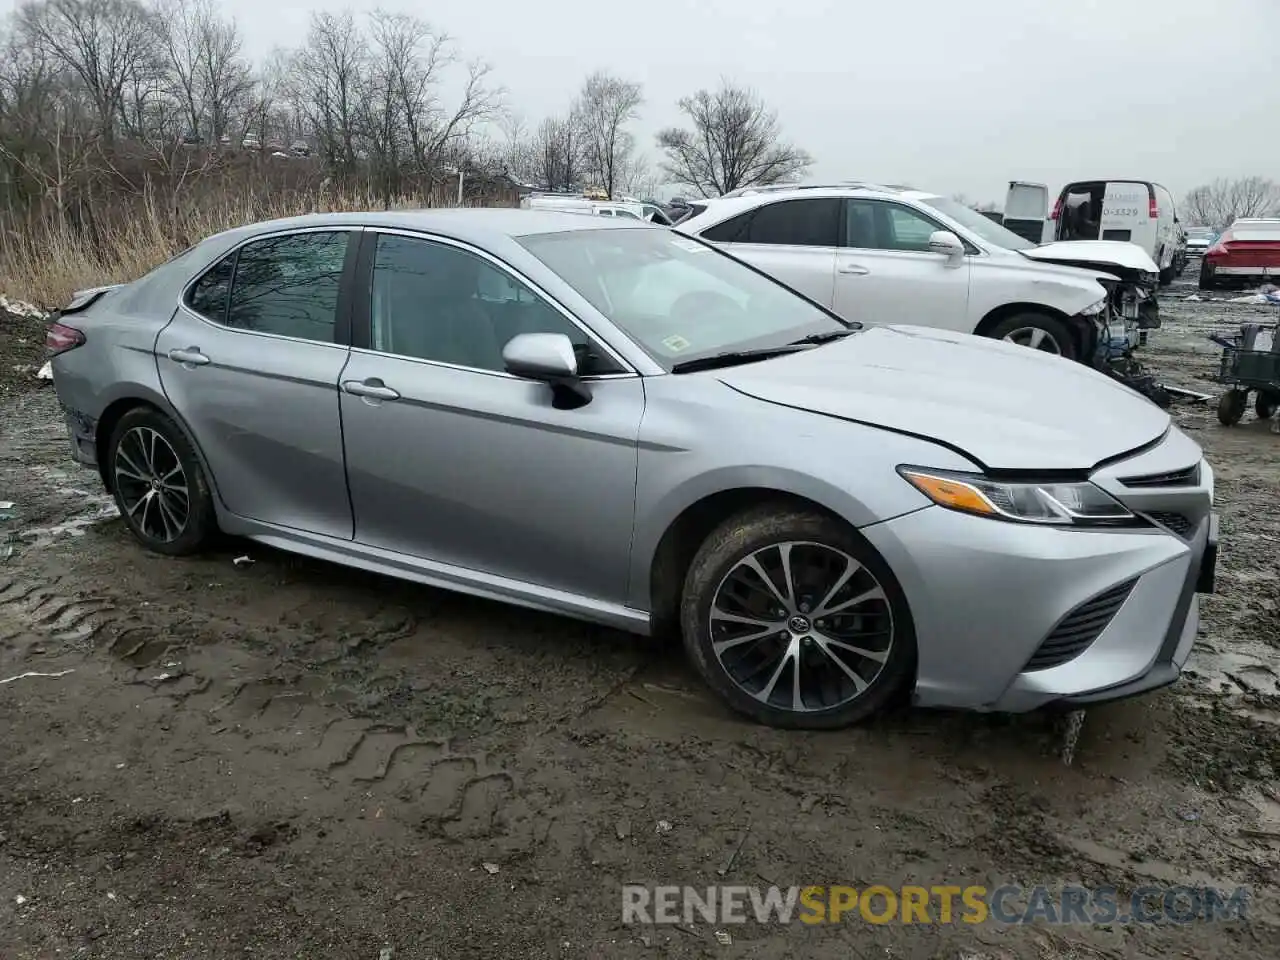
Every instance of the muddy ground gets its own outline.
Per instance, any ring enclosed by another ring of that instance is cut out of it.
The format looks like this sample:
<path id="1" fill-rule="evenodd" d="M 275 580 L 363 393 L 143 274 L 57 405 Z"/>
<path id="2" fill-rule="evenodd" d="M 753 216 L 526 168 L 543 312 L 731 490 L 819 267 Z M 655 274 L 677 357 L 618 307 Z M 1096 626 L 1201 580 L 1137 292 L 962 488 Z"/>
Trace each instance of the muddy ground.
<path id="1" fill-rule="evenodd" d="M 145 554 L 130 540 L 92 475 L 71 465 L 51 388 L 11 377 L 0 407 L 0 500 L 18 504 L 0 524 L 0 605 L 0 680 L 30 671 L 56 674 L 0 684 L 0 957 L 144 958 L 754 957 L 759 958 L 1274 958 L 1280 929 L 1280 745 L 1276 655 L 1280 642 L 1280 438 L 1250 413 L 1238 428 L 1219 427 L 1211 407 L 1181 406 L 1175 416 L 1205 446 L 1217 470 L 1224 545 L 1217 596 L 1207 601 L 1192 673 L 1170 691 L 1089 711 L 1071 767 L 1060 760 L 1060 731 L 1046 716 L 984 717 L 904 710 L 871 726 L 829 735 L 781 733 L 739 721 L 709 697 L 671 646 L 230 542 L 203 558 L 177 561 Z M 1183 882 L 1254 889 L 1247 922 L 1109 927 L 983 926 L 735 926 L 726 945 L 711 926 L 640 928 L 621 925 L 621 883 L 1108 884 L 1121 888 Z M 1171 381 L 1208 391 L 1217 356 L 1204 334 L 1267 315 L 1259 308 L 1178 300 L 1192 289 L 1181 283 L 1165 296 L 1165 323 L 1144 354 Z M 13 344 L 12 320 L 0 319 L 3 368 L 35 362 Z"/>

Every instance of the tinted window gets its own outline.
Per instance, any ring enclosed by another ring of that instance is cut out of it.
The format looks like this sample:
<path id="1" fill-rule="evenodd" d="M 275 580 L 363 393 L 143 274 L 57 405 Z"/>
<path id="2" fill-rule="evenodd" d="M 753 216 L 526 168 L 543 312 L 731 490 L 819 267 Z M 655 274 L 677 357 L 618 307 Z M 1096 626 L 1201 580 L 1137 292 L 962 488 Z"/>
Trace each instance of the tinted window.
<path id="1" fill-rule="evenodd" d="M 757 209 L 750 224 L 749 239 L 750 243 L 808 246 L 835 246 L 838 241 L 838 225 L 841 203 L 838 199 L 797 199 L 768 204 Z"/>
<path id="2" fill-rule="evenodd" d="M 187 297 L 187 303 L 193 311 L 210 320 L 222 324 L 226 319 L 227 305 L 235 259 L 234 253 L 219 262 L 202 276 L 191 288 Z"/>
<path id="3" fill-rule="evenodd" d="M 582 373 L 616 372 L 618 367 L 583 331 L 521 281 L 481 257 L 451 245 L 393 235 L 378 236 L 371 294 L 372 348 L 409 357 L 493 371 L 503 371 L 502 346 L 520 333 L 562 333 L 574 343 Z"/>
<path id="4" fill-rule="evenodd" d="M 253 242 L 241 248 L 237 261 L 226 325 L 236 328 L 323 342 L 333 342 L 337 304 L 348 240 L 347 232 L 316 232 L 272 238 Z"/>
<path id="5" fill-rule="evenodd" d="M 740 242 L 747 242 L 749 234 L 750 223 L 755 211 L 752 211 L 730 219 L 714 226 L 702 232 L 701 236 L 708 241 L 721 243 Z M 696 205 L 692 209 L 695 215 L 700 212 Z"/>

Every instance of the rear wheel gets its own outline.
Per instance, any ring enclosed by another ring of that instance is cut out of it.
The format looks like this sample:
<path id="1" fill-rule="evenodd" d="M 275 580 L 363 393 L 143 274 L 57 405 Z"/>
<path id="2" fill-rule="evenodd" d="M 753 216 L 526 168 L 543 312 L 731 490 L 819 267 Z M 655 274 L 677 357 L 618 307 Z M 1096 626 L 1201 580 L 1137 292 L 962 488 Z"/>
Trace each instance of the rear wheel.
<path id="1" fill-rule="evenodd" d="M 880 710 L 911 681 L 915 660 L 915 638 L 905 598 L 889 567 L 869 545 L 850 528 L 822 514 L 777 505 L 751 509 L 728 520 L 706 539 L 687 572 L 681 604 L 681 625 L 686 652 L 703 679 L 737 711 L 769 726 L 803 729 L 833 729 L 850 725 Z"/>
<path id="2" fill-rule="evenodd" d="M 995 325 L 987 332 L 987 336 L 1063 357 L 1074 361 L 1078 355 L 1077 343 L 1067 325 L 1057 318 L 1042 313 L 1026 312 L 1007 317 Z"/>
<path id="3" fill-rule="evenodd" d="M 1209 263 L 1202 261 L 1200 269 L 1199 281 L 1198 285 L 1200 290 L 1211 291 L 1217 289 L 1217 280 L 1213 268 Z"/>
<path id="4" fill-rule="evenodd" d="M 1222 395 L 1219 400 L 1217 415 L 1221 423 L 1226 426 L 1233 426 L 1241 421 L 1247 405 L 1247 391 L 1236 388 L 1232 388 Z"/>
<path id="5" fill-rule="evenodd" d="M 140 407 L 126 413 L 115 427 L 107 450 L 107 464 L 113 492 L 118 508 L 134 536 L 147 548 L 166 555 L 185 555 L 195 552 L 205 544 L 217 527 L 211 493 L 197 456 L 185 435 L 172 420 L 155 409 Z"/>

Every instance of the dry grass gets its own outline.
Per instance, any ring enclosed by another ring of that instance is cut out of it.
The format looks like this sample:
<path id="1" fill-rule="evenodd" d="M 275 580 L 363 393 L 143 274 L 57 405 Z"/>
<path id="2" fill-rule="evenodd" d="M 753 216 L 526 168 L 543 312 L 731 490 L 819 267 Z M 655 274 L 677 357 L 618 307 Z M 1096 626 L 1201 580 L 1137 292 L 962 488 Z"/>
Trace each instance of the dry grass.
<path id="1" fill-rule="evenodd" d="M 371 195 L 356 191 L 331 191 L 322 187 L 299 191 L 258 193 L 247 189 L 231 193 L 208 194 L 174 206 L 145 192 L 128 203 L 119 203 L 105 216 L 95 212 L 95 236 L 62 218 L 34 217 L 21 228 L 0 228 L 0 293 L 50 310 L 64 305 L 76 290 L 137 278 L 200 239 L 223 230 L 258 221 L 310 213 L 382 209 L 387 205 Z M 423 207 L 422 199 L 407 197 L 392 201 L 391 208 Z"/>

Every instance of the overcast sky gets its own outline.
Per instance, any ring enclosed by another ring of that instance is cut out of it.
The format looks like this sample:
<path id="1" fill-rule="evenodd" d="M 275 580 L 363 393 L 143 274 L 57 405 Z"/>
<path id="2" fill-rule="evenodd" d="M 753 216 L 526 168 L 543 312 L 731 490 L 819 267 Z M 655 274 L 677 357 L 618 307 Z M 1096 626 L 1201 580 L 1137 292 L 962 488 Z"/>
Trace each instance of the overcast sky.
<path id="1" fill-rule="evenodd" d="M 814 177 L 878 179 L 1000 202 L 1011 178 L 1045 182 L 1054 190 L 1070 179 L 1127 176 L 1163 182 L 1180 199 L 1190 187 L 1218 176 L 1262 175 L 1280 180 L 1280 85 L 1275 65 L 1280 48 L 1280 0 L 628 0 L 484 0 L 430 4 L 403 0 L 224 0 L 256 56 L 301 42 L 312 10 L 405 10 L 454 35 L 466 55 L 489 60 L 512 105 L 531 124 L 566 107 L 584 75 L 599 67 L 643 83 L 646 103 L 635 133 L 651 154 L 654 130 L 680 120 L 677 99 L 726 75 L 755 88 L 777 112 L 785 135 L 815 156 Z"/>

